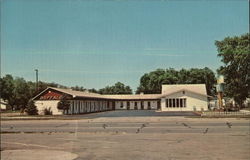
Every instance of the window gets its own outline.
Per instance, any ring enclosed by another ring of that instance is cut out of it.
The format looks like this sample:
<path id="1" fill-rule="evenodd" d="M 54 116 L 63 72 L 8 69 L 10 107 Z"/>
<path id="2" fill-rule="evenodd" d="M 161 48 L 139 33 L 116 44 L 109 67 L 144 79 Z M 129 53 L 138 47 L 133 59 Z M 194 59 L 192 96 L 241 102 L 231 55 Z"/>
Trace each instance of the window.
<path id="1" fill-rule="evenodd" d="M 183 99 L 184 103 L 184 106 L 182 107 L 186 107 L 186 99 L 187 98 Z"/>
<path id="2" fill-rule="evenodd" d="M 138 109 L 137 104 L 137 102 L 134 102 L 134 109 L 137 110 Z"/>
<path id="3" fill-rule="evenodd" d="M 78 101 L 78 113 L 82 112 L 81 111 L 81 101 Z"/>
<path id="4" fill-rule="evenodd" d="M 171 107 L 179 107 L 177 108 L 182 107 L 180 108 L 185 107 L 186 107 L 186 98 L 177 98 L 175 99 L 166 99 L 166 100 L 165 104 L 166 108 Z"/>
<path id="5" fill-rule="evenodd" d="M 148 101 L 148 107 L 152 106 L 151 105 L 150 101 L 149 103 Z"/>
<path id="6" fill-rule="evenodd" d="M 123 108 L 123 102 L 120 102 L 120 108 Z"/>
<path id="7" fill-rule="evenodd" d="M 169 99 L 169 107 L 172 107 L 172 99 Z"/>
<path id="8" fill-rule="evenodd" d="M 180 107 L 183 107 L 183 99 L 180 99 Z"/>
<path id="9" fill-rule="evenodd" d="M 182 91 L 183 94 L 185 94 L 185 91 Z"/>
<path id="10" fill-rule="evenodd" d="M 131 109 L 130 108 L 130 103 L 131 102 L 127 101 L 127 110 Z"/>

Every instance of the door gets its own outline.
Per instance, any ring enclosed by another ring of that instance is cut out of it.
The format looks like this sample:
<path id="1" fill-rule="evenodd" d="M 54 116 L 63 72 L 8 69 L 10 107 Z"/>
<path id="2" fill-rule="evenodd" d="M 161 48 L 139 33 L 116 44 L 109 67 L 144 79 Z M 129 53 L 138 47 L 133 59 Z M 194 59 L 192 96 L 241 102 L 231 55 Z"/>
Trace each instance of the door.
<path id="1" fill-rule="evenodd" d="M 157 101 L 157 109 L 160 110 L 161 109 L 160 102 L 161 101 Z"/>
<path id="2" fill-rule="evenodd" d="M 115 101 L 113 101 L 112 104 L 112 110 L 115 110 Z"/>
<path id="3" fill-rule="evenodd" d="M 141 101 L 141 109 L 144 110 L 144 101 Z"/>

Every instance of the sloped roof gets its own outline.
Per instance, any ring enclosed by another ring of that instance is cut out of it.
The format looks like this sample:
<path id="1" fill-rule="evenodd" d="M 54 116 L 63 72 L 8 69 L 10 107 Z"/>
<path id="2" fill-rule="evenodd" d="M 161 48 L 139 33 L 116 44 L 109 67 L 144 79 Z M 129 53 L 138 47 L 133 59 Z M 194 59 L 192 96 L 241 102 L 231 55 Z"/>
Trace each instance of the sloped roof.
<path id="1" fill-rule="evenodd" d="M 65 89 L 59 88 L 49 87 L 43 91 L 39 94 L 32 99 L 34 99 L 38 97 L 48 90 L 50 89 L 58 91 L 72 96 L 75 98 L 75 97 L 92 98 L 109 99 L 116 99 L 127 100 L 131 100 L 136 99 L 134 100 L 147 99 L 156 99 L 160 98 L 161 94 L 145 94 L 127 95 L 103 95 L 95 93 L 85 92 L 81 91 L 77 91 L 70 89 Z"/>
<path id="2" fill-rule="evenodd" d="M 133 95 L 133 94 L 131 95 L 102 95 L 105 97 L 109 99 L 114 99 L 129 100 L 133 100 L 133 99 L 137 100 L 148 99 L 159 99 L 161 96 L 161 94 L 137 94 Z"/>
<path id="3" fill-rule="evenodd" d="M 50 88 L 58 91 L 61 92 L 71 95 L 74 97 L 86 97 L 99 98 L 103 98 L 102 95 L 95 93 L 88 92 L 82 91 L 77 91 L 70 89 L 64 89 L 60 88 L 48 87 Z"/>
<path id="4" fill-rule="evenodd" d="M 49 87 L 33 98 L 33 100 L 41 95 L 45 92 L 50 89 L 54 90 L 70 95 L 75 98 L 75 97 L 88 98 L 96 98 L 105 99 L 124 100 L 142 100 L 147 99 L 145 100 L 159 99 L 164 96 L 169 95 L 182 91 L 188 91 L 193 93 L 198 94 L 205 96 L 207 96 L 207 94 L 205 84 L 179 84 L 175 85 L 162 85 L 162 94 L 149 94 L 121 95 L 102 95 L 100 94 L 87 92 L 77 91 L 70 89 L 65 89 L 59 88 Z"/>
<path id="5" fill-rule="evenodd" d="M 176 93 L 176 91 L 185 90 L 195 93 L 203 95 L 207 95 L 206 87 L 205 84 L 176 84 L 172 85 L 162 85 L 162 94 L 164 95 L 168 95 L 174 93 Z"/>
<path id="6" fill-rule="evenodd" d="M 41 95 L 48 90 L 52 89 L 53 90 L 54 90 L 70 95 L 74 97 L 82 97 L 97 98 L 106 98 L 101 95 L 96 93 L 85 92 L 79 91 L 75 91 L 71 89 L 56 88 L 52 87 L 49 87 L 47 88 L 43 91 L 31 99 L 33 99 L 33 100 Z"/>

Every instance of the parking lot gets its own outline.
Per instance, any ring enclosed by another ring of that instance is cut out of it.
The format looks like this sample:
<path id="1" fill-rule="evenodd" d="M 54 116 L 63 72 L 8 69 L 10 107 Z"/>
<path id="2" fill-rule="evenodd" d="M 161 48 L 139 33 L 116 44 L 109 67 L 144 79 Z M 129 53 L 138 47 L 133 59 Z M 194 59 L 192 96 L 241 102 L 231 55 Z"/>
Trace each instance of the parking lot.
<path id="1" fill-rule="evenodd" d="M 192 112 L 178 113 L 162 113 L 151 111 L 111 111 L 107 112 L 103 112 L 86 115 L 79 115 L 83 119 L 69 120 L 33 120 L 1 121 L 1 158 L 11 160 L 23 160 L 30 159 L 34 160 L 49 159 L 53 160 L 60 159 L 92 160 L 103 159 L 110 159 L 121 160 L 134 159 L 143 160 L 147 159 L 158 160 L 195 159 L 216 160 L 220 159 L 235 160 L 248 160 L 250 157 L 250 146 L 249 119 L 224 118 L 222 119 L 207 119 L 197 118 Z"/>
<path id="2" fill-rule="evenodd" d="M 197 115 L 193 112 L 179 112 L 175 111 L 171 112 L 158 112 L 155 110 L 121 110 L 114 110 L 116 111 L 100 112 L 96 114 L 87 114 L 83 115 L 86 116 L 90 118 L 108 117 L 155 117 L 153 116 L 158 117 L 163 116 L 161 117 L 172 116 L 195 116 Z"/>

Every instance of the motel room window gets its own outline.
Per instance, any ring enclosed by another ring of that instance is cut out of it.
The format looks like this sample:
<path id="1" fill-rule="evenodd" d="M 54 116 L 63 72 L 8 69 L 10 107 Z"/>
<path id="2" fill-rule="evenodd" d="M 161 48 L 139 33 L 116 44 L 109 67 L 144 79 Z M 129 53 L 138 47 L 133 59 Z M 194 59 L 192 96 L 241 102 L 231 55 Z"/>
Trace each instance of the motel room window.
<path id="1" fill-rule="evenodd" d="M 165 107 L 168 108 L 168 99 L 165 99 Z"/>

